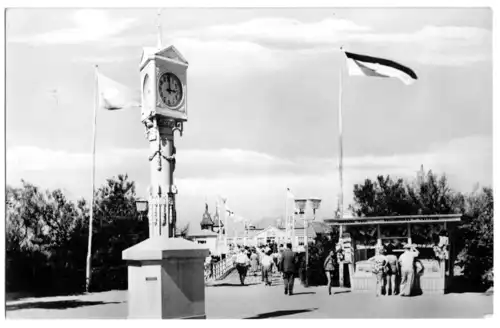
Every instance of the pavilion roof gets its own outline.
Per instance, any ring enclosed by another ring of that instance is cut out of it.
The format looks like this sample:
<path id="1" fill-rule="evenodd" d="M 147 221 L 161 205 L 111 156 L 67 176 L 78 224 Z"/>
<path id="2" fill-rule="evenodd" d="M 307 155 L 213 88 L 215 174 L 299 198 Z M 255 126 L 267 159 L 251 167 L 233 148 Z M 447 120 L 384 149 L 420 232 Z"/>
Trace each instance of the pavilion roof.
<path id="1" fill-rule="evenodd" d="M 460 222 L 462 214 L 433 214 L 431 215 L 405 215 L 389 216 L 367 217 L 359 217 L 340 219 L 324 219 L 324 222 L 331 225 L 363 225 L 386 224 L 395 224 L 418 223 L 431 223 L 454 222 Z"/>

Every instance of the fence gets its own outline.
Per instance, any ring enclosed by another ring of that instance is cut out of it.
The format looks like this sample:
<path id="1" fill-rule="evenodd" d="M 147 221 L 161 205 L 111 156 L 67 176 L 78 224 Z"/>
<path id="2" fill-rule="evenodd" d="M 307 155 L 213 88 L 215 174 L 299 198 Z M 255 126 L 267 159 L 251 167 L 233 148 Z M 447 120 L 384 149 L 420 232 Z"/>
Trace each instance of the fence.
<path id="1" fill-rule="evenodd" d="M 214 263 L 215 262 L 206 263 L 205 268 L 205 281 L 211 280 L 219 280 L 224 278 L 234 267 L 233 256 L 229 256 L 224 259 Z"/>

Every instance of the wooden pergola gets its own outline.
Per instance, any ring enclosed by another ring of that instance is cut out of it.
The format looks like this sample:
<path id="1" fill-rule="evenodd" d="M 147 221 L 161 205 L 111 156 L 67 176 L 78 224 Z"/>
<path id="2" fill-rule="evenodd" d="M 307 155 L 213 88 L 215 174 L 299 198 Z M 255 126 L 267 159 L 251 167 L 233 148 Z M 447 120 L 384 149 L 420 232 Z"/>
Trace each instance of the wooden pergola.
<path id="1" fill-rule="evenodd" d="M 369 266 L 368 259 L 374 252 L 375 247 L 380 246 L 387 242 L 395 242 L 399 245 L 416 244 L 420 252 L 419 262 L 423 273 L 419 279 L 420 287 L 424 293 L 444 293 L 453 275 L 454 252 L 452 238 L 454 226 L 461 221 L 461 214 L 434 214 L 432 215 L 415 215 L 364 217 L 360 217 L 340 219 L 325 219 L 325 223 L 335 226 L 339 226 L 347 235 L 352 240 L 351 245 L 354 253 L 351 260 L 346 259 L 346 263 L 341 263 L 339 273 L 340 285 L 344 287 L 344 273 L 345 265 L 348 264 L 349 274 L 347 278 L 353 290 L 367 291 L 375 288 L 375 278 L 367 268 Z M 439 229 L 441 234 L 446 234 L 448 239 L 446 258 L 437 258 L 433 256 L 437 243 L 425 241 L 421 234 L 412 239 L 412 230 L 417 228 L 424 230 L 429 228 L 431 233 Z M 376 229 L 374 236 L 361 233 L 369 228 Z M 402 247 L 396 248 L 396 252 L 403 252 Z"/>

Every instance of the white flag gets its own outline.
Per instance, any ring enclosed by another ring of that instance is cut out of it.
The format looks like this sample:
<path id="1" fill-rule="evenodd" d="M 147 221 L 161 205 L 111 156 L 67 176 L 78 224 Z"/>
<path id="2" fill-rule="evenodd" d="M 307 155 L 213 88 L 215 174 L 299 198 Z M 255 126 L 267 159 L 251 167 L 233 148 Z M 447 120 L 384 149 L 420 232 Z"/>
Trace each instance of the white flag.
<path id="1" fill-rule="evenodd" d="M 131 89 L 128 87 L 110 78 L 109 78 L 98 72 L 97 74 L 98 82 L 98 91 L 99 107 L 109 110 L 117 110 L 130 107 L 141 107 L 140 102 L 140 93 Z"/>
<path id="2" fill-rule="evenodd" d="M 288 187 L 287 190 L 287 198 L 292 199 L 296 198 L 295 197 L 294 195 Z"/>

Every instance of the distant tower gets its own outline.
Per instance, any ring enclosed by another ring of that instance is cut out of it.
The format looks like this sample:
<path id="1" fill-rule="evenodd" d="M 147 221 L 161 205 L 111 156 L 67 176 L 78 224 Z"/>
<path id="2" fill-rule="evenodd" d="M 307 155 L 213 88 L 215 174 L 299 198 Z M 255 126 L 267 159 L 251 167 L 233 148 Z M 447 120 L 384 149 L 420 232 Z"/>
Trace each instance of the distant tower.
<path id="1" fill-rule="evenodd" d="M 221 220 L 220 221 L 219 210 L 218 204 L 216 204 L 216 210 L 213 219 L 213 230 L 218 233 L 222 230 L 224 226 Z"/>
<path id="2" fill-rule="evenodd" d="M 425 173 L 424 168 L 422 163 L 420 170 L 417 173 L 417 183 L 418 185 L 422 185 L 424 183 L 425 179 Z"/>
<path id="3" fill-rule="evenodd" d="M 203 215 L 202 220 L 200 224 L 202 230 L 209 230 L 213 231 L 214 223 L 211 218 L 210 214 L 208 211 L 208 205 L 206 202 L 206 206 L 205 211 Z"/>

